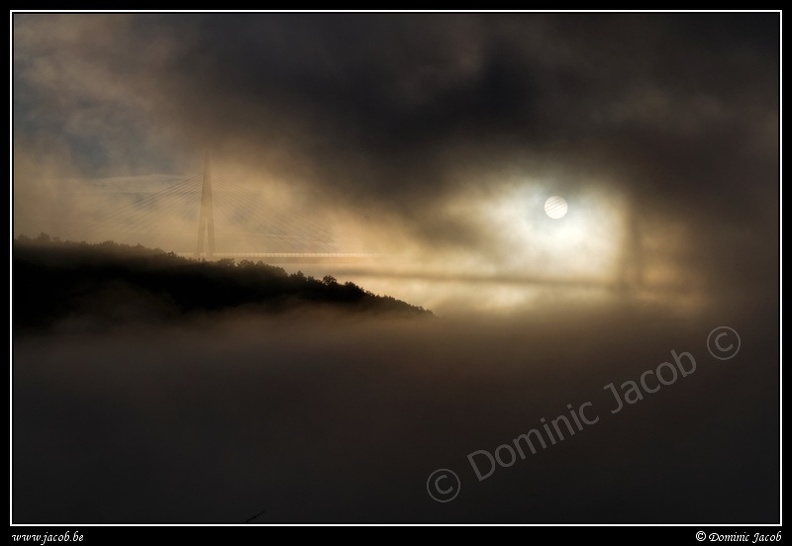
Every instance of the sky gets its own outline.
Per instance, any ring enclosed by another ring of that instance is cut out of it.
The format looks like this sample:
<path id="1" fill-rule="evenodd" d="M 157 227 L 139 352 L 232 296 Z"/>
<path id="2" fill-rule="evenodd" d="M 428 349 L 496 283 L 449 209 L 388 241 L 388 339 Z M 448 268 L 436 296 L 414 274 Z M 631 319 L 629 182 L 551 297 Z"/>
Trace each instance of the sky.
<path id="1" fill-rule="evenodd" d="M 261 522 L 293 522 L 766 523 L 780 520 L 780 154 L 780 13 L 746 13 L 78 14 L 12 14 L 13 234 L 100 242 L 106 238 L 189 253 L 195 248 L 198 200 L 206 151 L 211 159 L 218 250 L 367 253 L 379 257 L 358 263 L 283 266 L 320 277 L 327 274 L 435 311 L 436 321 L 418 322 L 313 313 L 261 318 L 244 309 L 162 325 L 154 320 L 114 327 L 103 317 L 73 317 L 48 332 L 14 339 L 14 518 L 29 522 L 241 522 L 265 510 Z M 602 420 L 547 450 L 477 480 L 467 455 L 482 450 L 492 453 L 532 428 L 588 401 Z M 618 391 L 686 350 L 696 359 L 697 370 L 615 413 L 609 383 Z M 432 471 L 453 468 L 463 484 L 457 500 L 438 504 L 426 493 Z M 711 341 L 724 325 L 739 335 L 739 352 L 721 361 Z M 558 195 L 569 206 L 563 218 L 548 217 L 544 204 Z M 84 308 L 102 309 L 119 287 L 109 287 Z M 145 197 L 175 187 L 167 202 Z M 141 202 L 154 212 L 140 219 Z"/>
<path id="2" fill-rule="evenodd" d="M 201 172 L 204 151 L 211 151 L 213 175 L 261 196 L 261 200 L 290 217 L 288 230 L 299 231 L 309 219 L 332 231 L 336 243 L 319 251 L 380 253 L 394 258 L 379 269 L 440 274 L 508 275 L 602 281 L 616 277 L 633 232 L 640 231 L 646 254 L 672 256 L 644 266 L 658 284 L 690 285 L 692 279 L 765 283 L 775 269 L 778 223 L 779 15 L 774 13 L 628 14 L 549 14 L 527 13 L 455 14 L 17 14 L 13 15 L 14 234 L 54 232 L 65 238 L 113 238 L 112 229 L 98 228 L 88 234 L 76 227 L 90 212 L 119 206 L 73 182 L 115 180 L 127 192 L 144 191 L 152 176 Z M 132 240 L 177 251 L 192 250 L 196 223 L 162 213 L 156 238 Z M 569 219 L 548 223 L 540 204 L 554 194 L 570 202 Z M 251 232 L 259 228 L 249 225 L 229 232 Z M 268 245 L 246 244 L 257 252 Z"/>

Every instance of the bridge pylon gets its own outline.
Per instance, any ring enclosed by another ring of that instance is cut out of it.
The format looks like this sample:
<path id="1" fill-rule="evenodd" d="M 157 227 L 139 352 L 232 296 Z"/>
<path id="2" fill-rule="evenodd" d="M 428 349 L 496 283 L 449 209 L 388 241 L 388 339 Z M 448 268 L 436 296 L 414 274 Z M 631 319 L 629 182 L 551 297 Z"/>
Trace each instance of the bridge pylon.
<path id="1" fill-rule="evenodd" d="M 215 239 L 213 213 L 212 192 L 212 188 L 210 166 L 210 155 L 208 151 L 205 152 L 201 205 L 199 219 L 198 236 L 196 253 L 196 257 L 203 255 L 207 258 L 212 258 L 215 251 Z M 206 250 L 204 250 L 204 241 L 206 237 Z"/>

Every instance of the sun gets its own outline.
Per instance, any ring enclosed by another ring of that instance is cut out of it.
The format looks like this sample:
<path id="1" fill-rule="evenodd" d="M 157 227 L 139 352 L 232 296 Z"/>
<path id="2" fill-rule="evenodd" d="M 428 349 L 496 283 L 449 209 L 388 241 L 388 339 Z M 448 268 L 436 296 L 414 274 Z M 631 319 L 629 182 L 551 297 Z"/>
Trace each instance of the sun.
<path id="1" fill-rule="evenodd" d="M 566 200 L 559 196 L 551 196 L 544 202 L 544 209 L 547 216 L 553 219 L 561 219 L 568 213 L 568 205 Z"/>

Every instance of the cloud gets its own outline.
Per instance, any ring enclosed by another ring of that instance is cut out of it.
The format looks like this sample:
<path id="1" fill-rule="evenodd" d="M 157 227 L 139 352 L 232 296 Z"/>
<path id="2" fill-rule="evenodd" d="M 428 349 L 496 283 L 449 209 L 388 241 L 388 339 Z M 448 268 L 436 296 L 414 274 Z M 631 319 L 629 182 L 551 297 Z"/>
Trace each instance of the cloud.
<path id="1" fill-rule="evenodd" d="M 14 136 L 33 162 L 43 162 L 53 152 L 69 158 L 69 167 L 86 177 L 198 170 L 202 148 L 212 148 L 219 173 L 223 168 L 269 192 L 275 182 L 306 197 L 311 213 L 345 226 L 348 232 L 419 254 L 487 256 L 494 249 L 509 253 L 504 240 L 481 231 L 478 211 L 466 219 L 449 213 L 449 205 L 471 194 L 502 195 L 516 179 L 575 192 L 603 181 L 614 196 L 627 195 L 649 230 L 655 220 L 684 224 L 689 242 L 706 254 L 707 247 L 741 243 L 724 235 L 733 230 L 750 233 L 735 251 L 765 255 L 777 240 L 779 29 L 777 14 L 110 14 L 14 15 Z M 702 272 L 718 274 L 723 265 L 716 258 L 702 263 Z M 18 178 L 15 187 L 34 182 Z"/>

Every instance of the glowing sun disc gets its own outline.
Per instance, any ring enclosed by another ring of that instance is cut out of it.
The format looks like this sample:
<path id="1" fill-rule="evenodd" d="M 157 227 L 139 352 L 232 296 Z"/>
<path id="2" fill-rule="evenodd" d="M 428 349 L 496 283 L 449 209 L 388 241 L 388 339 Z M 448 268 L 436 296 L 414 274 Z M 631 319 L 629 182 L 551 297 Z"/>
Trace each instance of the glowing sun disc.
<path id="1" fill-rule="evenodd" d="M 555 219 L 561 219 L 567 214 L 568 206 L 566 200 L 559 196 L 550 196 L 545 202 L 544 209 L 548 217 Z"/>

